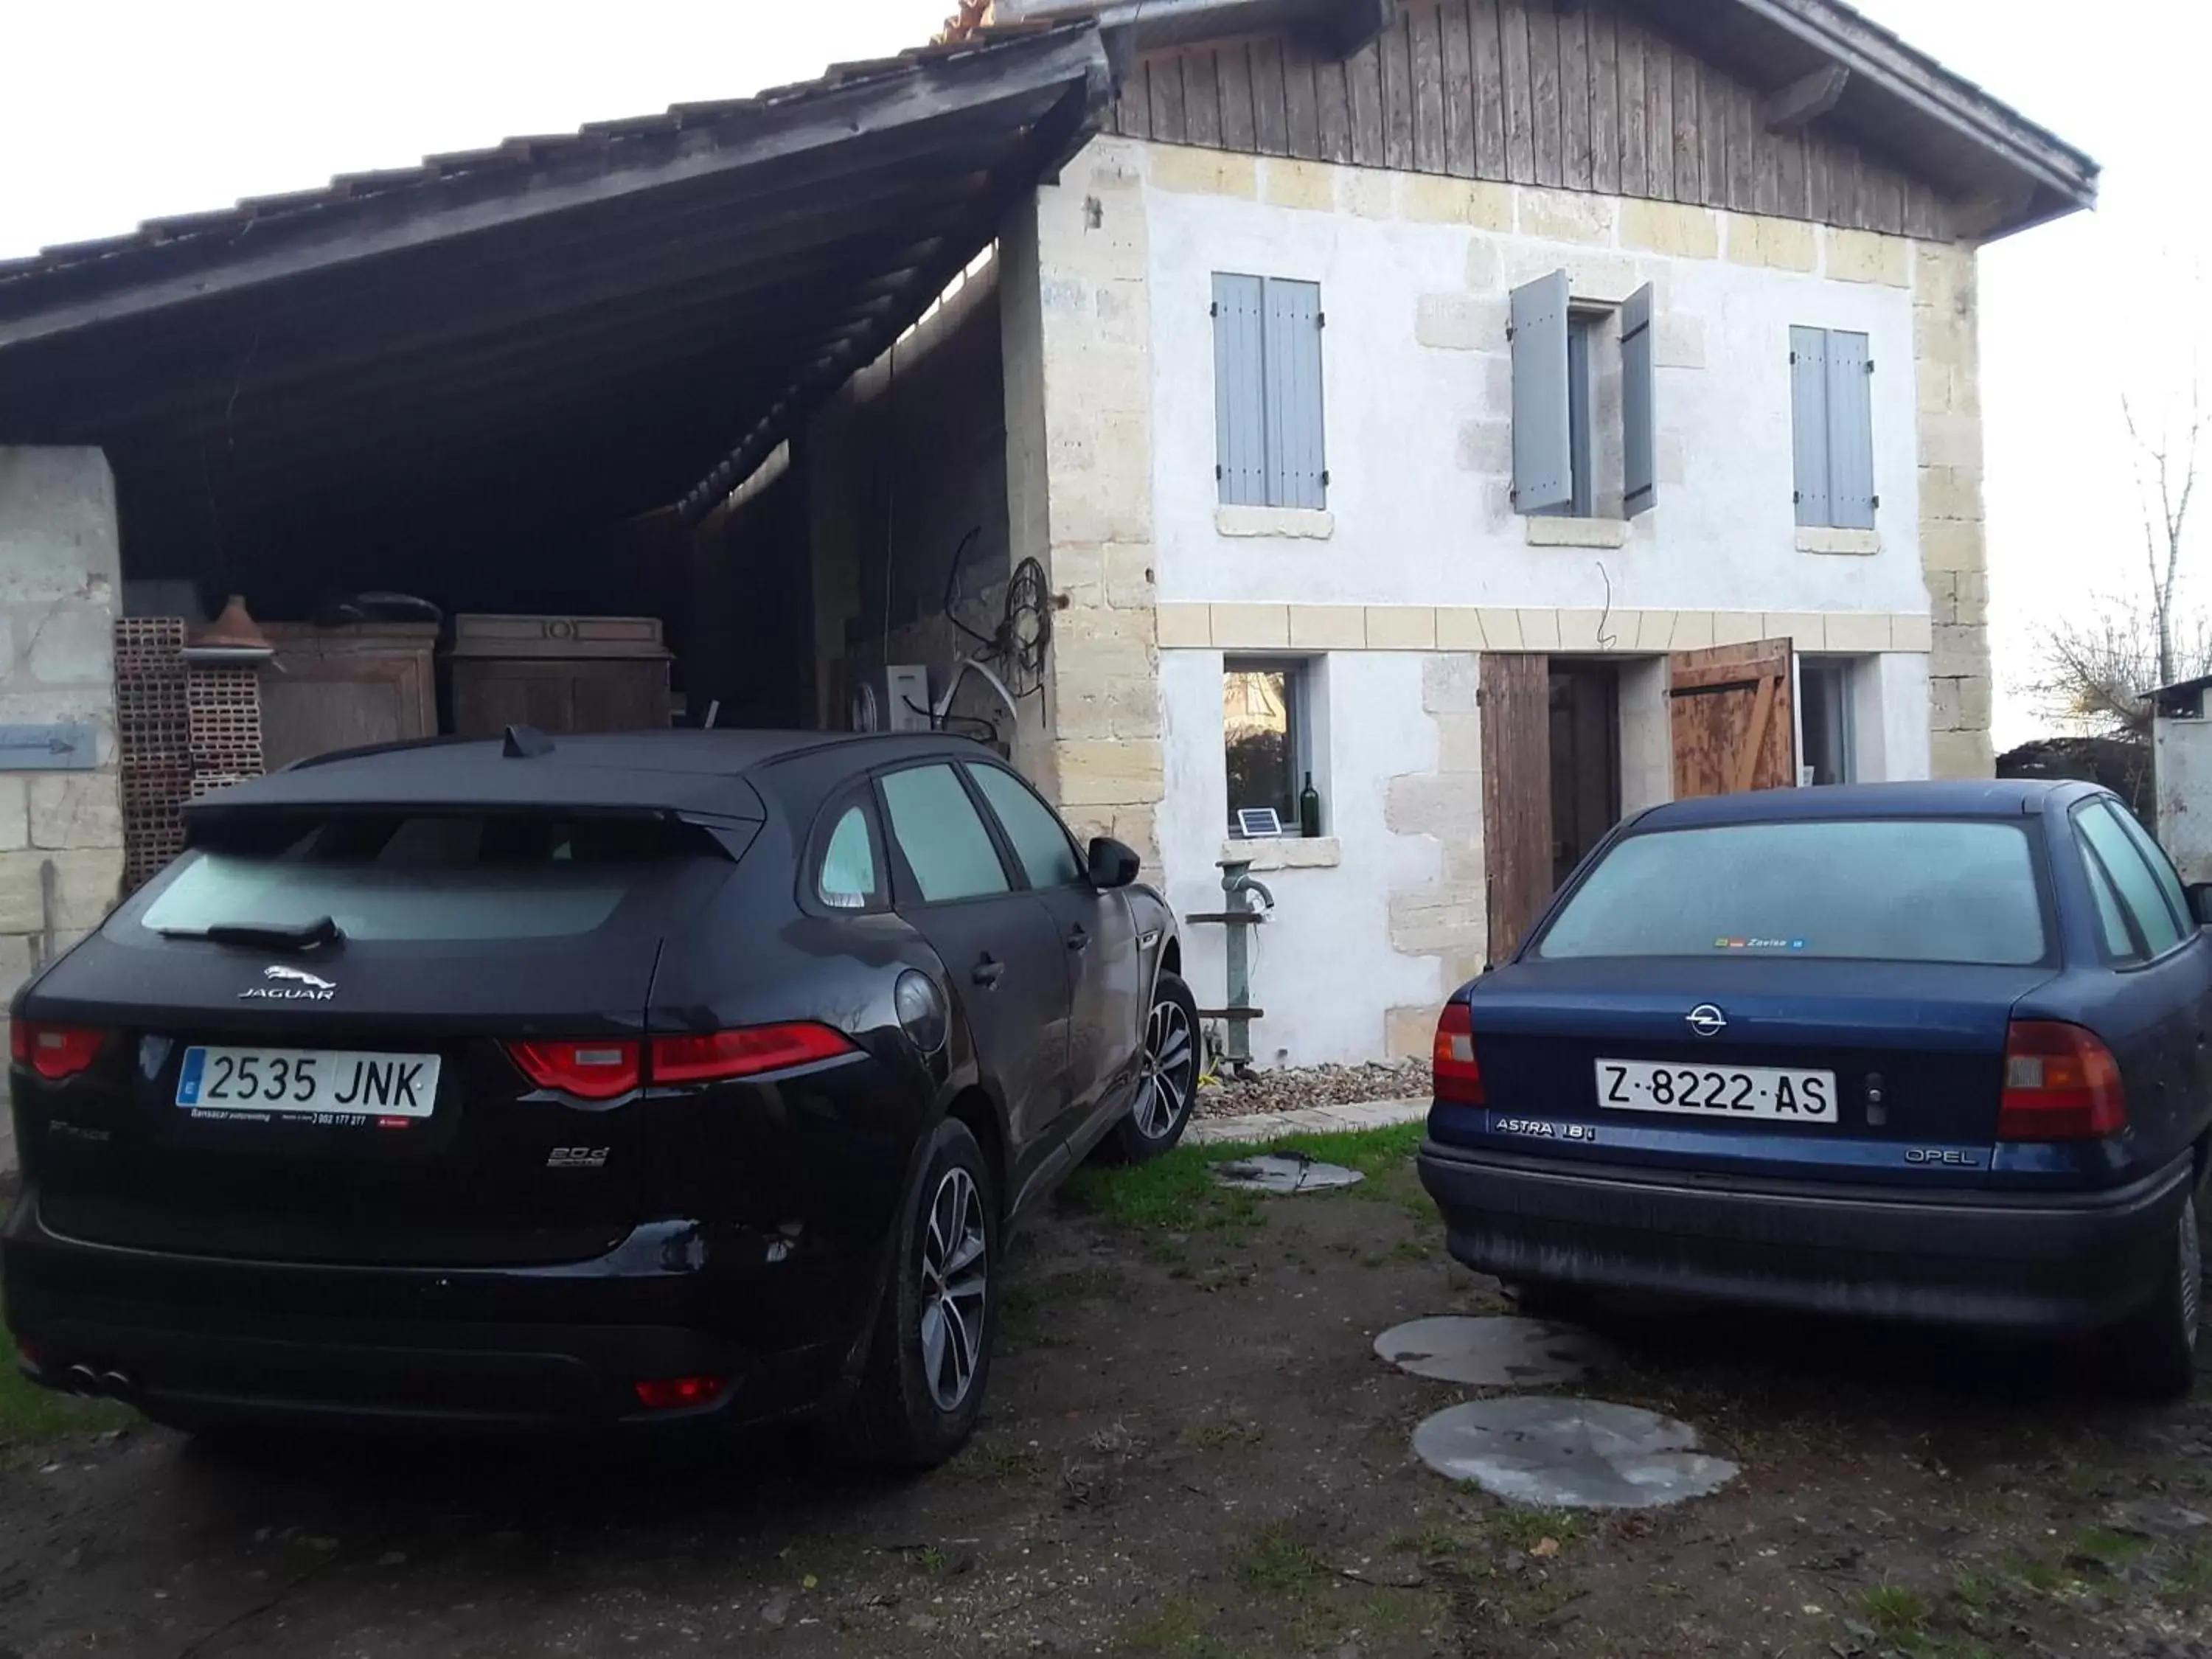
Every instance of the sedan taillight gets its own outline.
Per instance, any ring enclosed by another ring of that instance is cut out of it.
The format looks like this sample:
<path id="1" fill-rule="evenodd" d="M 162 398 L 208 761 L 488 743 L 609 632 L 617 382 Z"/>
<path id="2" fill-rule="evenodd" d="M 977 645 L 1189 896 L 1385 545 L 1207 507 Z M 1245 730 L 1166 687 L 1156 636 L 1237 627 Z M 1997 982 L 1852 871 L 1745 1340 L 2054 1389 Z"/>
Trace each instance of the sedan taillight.
<path id="1" fill-rule="evenodd" d="M 2040 1142 L 2100 1139 L 2125 1130 L 2128 1121 L 2124 1091 L 2117 1062 L 2105 1043 L 2086 1028 L 2062 1022 L 2015 1021 L 2009 1025 L 1997 1136 L 2002 1142 Z"/>
<path id="2" fill-rule="evenodd" d="M 18 1020 L 11 1026 L 11 1051 L 14 1062 L 28 1067 L 43 1079 L 60 1082 L 88 1070 L 97 1058 L 109 1035 L 104 1030 Z"/>
<path id="3" fill-rule="evenodd" d="M 1474 1041 L 1471 1010 L 1464 1002 L 1452 1002 L 1444 1008 L 1435 1035 L 1432 1055 L 1435 1099 L 1443 1103 L 1476 1106 L 1486 1105 L 1486 1092 Z"/>

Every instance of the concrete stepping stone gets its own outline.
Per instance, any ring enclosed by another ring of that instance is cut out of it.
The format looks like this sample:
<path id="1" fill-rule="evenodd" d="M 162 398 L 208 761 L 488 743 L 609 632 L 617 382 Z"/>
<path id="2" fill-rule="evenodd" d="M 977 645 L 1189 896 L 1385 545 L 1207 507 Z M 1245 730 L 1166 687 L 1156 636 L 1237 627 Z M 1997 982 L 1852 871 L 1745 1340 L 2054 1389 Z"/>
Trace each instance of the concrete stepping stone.
<path id="1" fill-rule="evenodd" d="M 1212 1165 L 1216 1183 L 1227 1188 L 1283 1195 L 1347 1187 L 1362 1182 L 1365 1177 L 1356 1170 L 1318 1161 L 1298 1152 L 1272 1152 Z"/>
<path id="2" fill-rule="evenodd" d="M 1600 1337 L 1573 1327 L 1526 1317 L 1428 1317 L 1394 1328 L 1375 1340 L 1374 1350 L 1382 1359 L 1417 1376 L 1471 1386 L 1534 1388 L 1580 1382 L 1590 1371 L 1612 1363 L 1614 1352 Z"/>
<path id="3" fill-rule="evenodd" d="M 1469 1402 L 1437 1413 L 1419 1425 L 1413 1438 L 1415 1453 L 1443 1475 L 1474 1484 L 1505 1501 L 1536 1507 L 1601 1510 L 1662 1508 L 1711 1494 L 1739 1475 L 1738 1465 L 1698 1452 L 1698 1435 L 1692 1426 L 1635 1407 L 1570 1397 L 1513 1396 Z"/>

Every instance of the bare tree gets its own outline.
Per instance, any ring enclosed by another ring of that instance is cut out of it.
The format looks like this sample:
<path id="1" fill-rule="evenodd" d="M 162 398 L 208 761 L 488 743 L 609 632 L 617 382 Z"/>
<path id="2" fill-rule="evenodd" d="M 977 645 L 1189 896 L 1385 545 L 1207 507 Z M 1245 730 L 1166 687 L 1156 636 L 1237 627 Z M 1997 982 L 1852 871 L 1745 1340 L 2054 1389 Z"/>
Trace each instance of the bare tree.
<path id="1" fill-rule="evenodd" d="M 2200 396 L 2192 391 L 2185 418 L 2146 438 L 2128 398 L 2122 398 L 2122 415 L 2133 447 L 2142 509 L 2148 594 L 2109 604 L 2088 617 L 2045 629 L 2039 642 L 2042 667 L 2027 688 L 2053 717 L 2078 730 L 2147 738 L 2151 720 L 2148 694 L 2159 686 L 2212 672 L 2212 623 L 2201 611 L 2185 613 L 2182 559 L 2203 435 L 2212 422 Z"/>

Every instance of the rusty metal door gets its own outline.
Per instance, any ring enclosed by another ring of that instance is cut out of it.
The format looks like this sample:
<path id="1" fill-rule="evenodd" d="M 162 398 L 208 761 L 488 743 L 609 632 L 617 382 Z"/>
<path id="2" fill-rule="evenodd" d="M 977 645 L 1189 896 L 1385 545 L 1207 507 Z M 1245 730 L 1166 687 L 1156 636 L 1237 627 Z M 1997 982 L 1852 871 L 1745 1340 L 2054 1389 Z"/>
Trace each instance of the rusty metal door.
<path id="1" fill-rule="evenodd" d="M 1798 777 L 1794 708 L 1792 642 L 1786 639 L 1725 646 L 1677 653 L 1671 658 L 1671 727 L 1675 794 L 1677 799 L 1795 786 Z"/>
<path id="2" fill-rule="evenodd" d="M 1485 653 L 1480 660 L 1485 855 L 1489 961 L 1494 964 L 1511 956 L 1553 893 L 1549 658 L 1541 654 Z"/>

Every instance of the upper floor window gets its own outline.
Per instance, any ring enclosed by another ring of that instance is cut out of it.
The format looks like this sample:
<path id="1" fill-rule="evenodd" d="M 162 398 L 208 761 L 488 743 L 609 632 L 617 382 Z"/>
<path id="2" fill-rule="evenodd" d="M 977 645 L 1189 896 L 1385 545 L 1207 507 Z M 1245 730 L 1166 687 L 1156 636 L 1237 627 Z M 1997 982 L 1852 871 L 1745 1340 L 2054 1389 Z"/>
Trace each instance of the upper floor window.
<path id="1" fill-rule="evenodd" d="M 1656 505 L 1656 422 L 1651 286 L 1646 283 L 1617 307 L 1577 301 L 1571 295 L 1567 274 L 1559 270 L 1515 290 L 1510 296 L 1513 507 L 1521 515 L 1634 518 Z M 1619 428 L 1599 411 L 1619 409 Z"/>
<path id="2" fill-rule="evenodd" d="M 1875 489 L 1870 386 L 1874 368 L 1867 334 L 1794 325 L 1790 331 L 1796 523 L 1801 526 L 1873 530 L 1880 499 Z"/>
<path id="3" fill-rule="evenodd" d="M 1224 505 L 1324 509 L 1328 477 L 1324 441 L 1322 331 L 1325 325 L 1318 283 L 1248 275 L 1216 274 L 1213 295 L 1219 501 Z"/>

